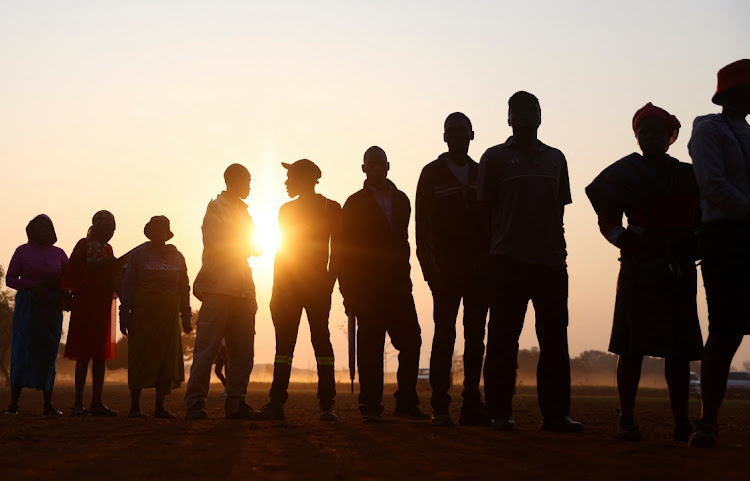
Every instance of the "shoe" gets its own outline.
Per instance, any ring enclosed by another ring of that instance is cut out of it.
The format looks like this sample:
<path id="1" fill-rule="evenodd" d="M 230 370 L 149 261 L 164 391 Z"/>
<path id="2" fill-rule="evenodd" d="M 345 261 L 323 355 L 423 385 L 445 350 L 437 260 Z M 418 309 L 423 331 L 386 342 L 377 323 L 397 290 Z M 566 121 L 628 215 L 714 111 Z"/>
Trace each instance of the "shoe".
<path id="1" fill-rule="evenodd" d="M 458 421 L 461 426 L 490 426 L 492 419 L 484 405 L 480 403 L 473 404 L 464 404 L 462 405 Z"/>
<path id="2" fill-rule="evenodd" d="M 541 425 L 541 429 L 545 431 L 564 433 L 576 433 L 584 431 L 584 425 L 571 419 L 566 416 L 549 419 L 545 418 Z"/>
<path id="3" fill-rule="evenodd" d="M 620 419 L 618 423 L 618 432 L 616 437 L 621 440 L 626 441 L 638 441 L 642 440 L 642 436 L 639 427 L 635 422 L 631 420 L 627 421 Z"/>
<path id="4" fill-rule="evenodd" d="M 88 409 L 92 416 L 99 417 L 115 417 L 118 415 L 117 411 L 112 410 L 105 406 L 106 405 L 101 404 L 96 406 L 93 405 Z"/>
<path id="5" fill-rule="evenodd" d="M 285 420 L 284 405 L 276 403 L 270 402 L 261 407 L 261 408 L 257 413 L 255 419 L 260 420 L 269 420 L 280 421 Z M 322 410 L 321 413 L 322 416 Z"/>
<path id="6" fill-rule="evenodd" d="M 333 423 L 338 422 L 338 415 L 334 411 L 332 407 L 327 409 L 320 409 L 320 421 L 328 422 Z"/>
<path id="7" fill-rule="evenodd" d="M 695 426 L 695 429 L 689 439 L 689 446 L 694 447 L 715 447 L 718 439 L 718 424 L 702 421 L 698 421 Z"/>
<path id="8" fill-rule="evenodd" d="M 370 424 L 376 424 L 382 422 L 382 416 L 380 412 L 370 412 L 368 413 L 362 413 L 362 419 L 363 423 Z"/>
<path id="9" fill-rule="evenodd" d="M 138 410 L 130 410 L 128 414 L 128 418 L 145 418 L 147 417 L 142 411 Z"/>
<path id="10" fill-rule="evenodd" d="M 176 419 L 176 415 L 175 415 L 164 408 L 162 407 L 163 408 L 156 409 L 154 413 L 154 418 L 163 419 Z"/>
<path id="11" fill-rule="evenodd" d="M 18 413 L 18 406 L 16 405 L 11 405 L 13 404 L 9 405 L 7 409 L 4 413 L 4 414 L 9 415 L 17 415 Z"/>
<path id="12" fill-rule="evenodd" d="M 416 420 L 425 420 L 430 419 L 431 416 L 419 408 L 417 404 L 405 409 L 401 408 L 396 408 L 393 413 L 394 416 L 404 418 Z"/>
<path id="13" fill-rule="evenodd" d="M 430 423 L 434 426 L 453 426 L 454 424 L 453 420 L 448 412 L 434 412 Z"/>
<path id="14" fill-rule="evenodd" d="M 694 431 L 693 425 L 687 421 L 680 423 L 676 424 L 673 429 L 673 439 L 676 441 L 685 442 L 689 441 L 691 436 Z"/>
<path id="15" fill-rule="evenodd" d="M 43 414 L 44 416 L 53 417 L 59 417 L 63 415 L 64 414 L 60 411 L 51 406 L 49 406 L 44 408 Z"/>
<path id="16" fill-rule="evenodd" d="M 250 406 L 243 401 L 240 401 L 237 410 L 230 413 L 230 412 L 225 411 L 225 419 L 249 420 L 256 419 L 258 411 L 253 410 Z"/>
<path id="17" fill-rule="evenodd" d="M 509 415 L 509 416 L 498 418 L 492 419 L 491 426 L 493 430 L 501 432 L 510 432 L 515 430 L 515 422 L 513 417 Z"/>
<path id="18" fill-rule="evenodd" d="M 84 406 L 74 406 L 71 412 L 71 416 L 91 416 L 91 412 L 83 407 Z"/>
<path id="19" fill-rule="evenodd" d="M 197 408 L 190 408 L 186 411 L 185 420 L 198 420 L 207 419 L 208 417 L 207 411 L 204 408 L 201 407 Z"/>

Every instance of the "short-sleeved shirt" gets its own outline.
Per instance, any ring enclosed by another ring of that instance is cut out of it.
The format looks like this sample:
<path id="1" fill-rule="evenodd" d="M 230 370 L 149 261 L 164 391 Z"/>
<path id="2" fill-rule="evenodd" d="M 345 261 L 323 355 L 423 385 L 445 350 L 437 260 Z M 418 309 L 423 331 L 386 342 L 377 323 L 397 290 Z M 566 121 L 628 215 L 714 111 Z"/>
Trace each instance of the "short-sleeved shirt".
<path id="1" fill-rule="evenodd" d="M 560 151 L 537 141 L 537 147 L 529 154 L 520 150 L 512 136 L 505 143 L 488 149 L 482 157 L 479 165 L 478 192 L 479 200 L 486 205 L 490 213 L 490 254 L 509 257 L 518 261 L 548 265 L 565 265 L 566 245 L 564 238 L 563 219 L 564 206 L 572 203 L 566 159 Z"/>

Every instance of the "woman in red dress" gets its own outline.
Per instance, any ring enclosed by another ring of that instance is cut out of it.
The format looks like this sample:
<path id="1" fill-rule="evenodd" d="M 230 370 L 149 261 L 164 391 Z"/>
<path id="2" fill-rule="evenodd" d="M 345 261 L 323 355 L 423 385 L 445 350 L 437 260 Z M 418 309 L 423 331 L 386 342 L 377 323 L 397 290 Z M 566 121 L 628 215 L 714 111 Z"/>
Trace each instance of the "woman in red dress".
<path id="1" fill-rule="evenodd" d="M 72 415 L 116 416 L 118 413 L 106 407 L 101 400 L 106 360 L 114 358 L 115 352 L 115 324 L 114 319 L 115 279 L 119 265 L 108 242 L 112 237 L 116 228 L 114 216 L 106 210 L 101 210 L 94 215 L 86 238 L 81 239 L 76 245 L 72 253 L 62 281 L 63 287 L 73 293 L 71 315 L 64 357 L 76 360 L 75 379 L 76 400 L 72 410 Z M 93 394 L 89 411 L 83 407 L 83 393 L 90 359 L 92 362 Z"/>

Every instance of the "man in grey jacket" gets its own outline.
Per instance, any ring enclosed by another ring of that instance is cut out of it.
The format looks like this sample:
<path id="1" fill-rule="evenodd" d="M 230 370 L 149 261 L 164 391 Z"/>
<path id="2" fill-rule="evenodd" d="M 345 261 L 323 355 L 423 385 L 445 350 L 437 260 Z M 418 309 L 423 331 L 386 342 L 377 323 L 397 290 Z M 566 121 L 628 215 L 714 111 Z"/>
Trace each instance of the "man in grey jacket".
<path id="1" fill-rule="evenodd" d="M 246 403 L 247 387 L 253 364 L 256 304 L 255 287 L 247 260 L 251 255 L 258 256 L 260 251 L 252 242 L 254 225 L 243 200 L 249 196 L 251 175 L 243 165 L 233 164 L 228 167 L 224 174 L 227 189 L 209 203 L 202 226 L 204 248 L 202 260 L 202 267 L 195 280 L 193 292 L 202 303 L 198 318 L 194 356 L 185 396 L 186 419 L 206 419 L 205 402 L 208 393 L 212 364 L 218 353 L 222 340 L 225 339 L 228 359 L 225 416 L 231 419 L 252 419 L 255 413 Z"/>

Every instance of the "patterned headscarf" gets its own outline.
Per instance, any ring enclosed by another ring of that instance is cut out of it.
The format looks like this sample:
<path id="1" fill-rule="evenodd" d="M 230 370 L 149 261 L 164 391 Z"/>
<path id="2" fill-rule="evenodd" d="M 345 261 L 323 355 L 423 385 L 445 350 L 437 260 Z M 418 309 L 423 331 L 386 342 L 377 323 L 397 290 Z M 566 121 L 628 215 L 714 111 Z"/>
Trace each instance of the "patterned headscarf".
<path id="1" fill-rule="evenodd" d="M 92 217 L 92 226 L 88 229 L 87 238 L 88 243 L 87 260 L 88 263 L 92 263 L 99 262 L 109 256 L 107 248 L 110 244 L 101 242 L 94 236 L 93 232 L 97 230 L 109 222 L 114 223 L 115 221 L 113 214 L 106 210 L 100 210 Z"/>
<path id="2" fill-rule="evenodd" d="M 677 139 L 681 125 L 677 118 L 665 110 L 655 106 L 650 102 L 636 112 L 633 118 L 632 124 L 634 132 L 637 135 L 639 125 L 643 120 L 650 119 L 658 120 L 668 132 L 670 136 L 669 141 L 669 145 L 672 145 Z"/>

